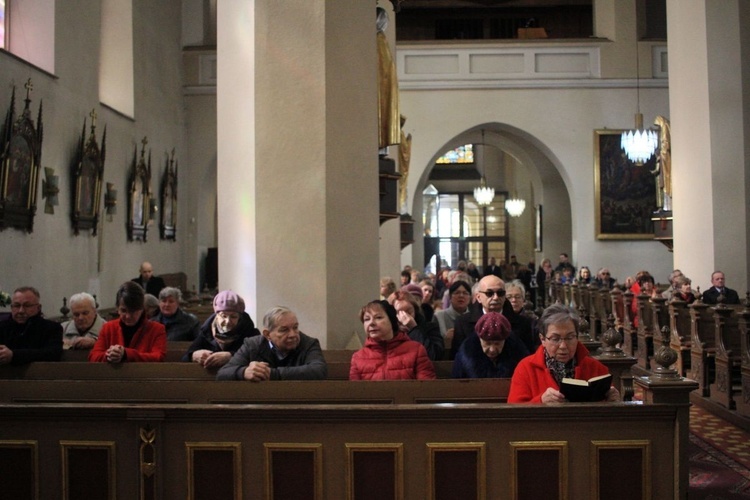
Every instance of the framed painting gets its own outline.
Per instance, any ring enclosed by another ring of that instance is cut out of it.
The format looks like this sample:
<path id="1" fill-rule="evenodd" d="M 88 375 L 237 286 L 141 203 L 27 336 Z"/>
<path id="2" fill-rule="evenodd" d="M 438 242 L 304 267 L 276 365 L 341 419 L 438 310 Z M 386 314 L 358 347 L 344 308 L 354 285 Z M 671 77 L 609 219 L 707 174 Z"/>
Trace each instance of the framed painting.
<path id="1" fill-rule="evenodd" d="M 162 206 L 160 224 L 161 239 L 176 240 L 177 199 L 177 165 L 174 158 L 175 150 L 173 149 L 170 157 L 167 158 L 167 165 L 162 179 L 161 190 L 161 204 Z"/>
<path id="2" fill-rule="evenodd" d="M 36 126 L 31 117 L 30 106 L 31 80 L 25 84 L 26 92 L 25 106 L 19 118 L 15 116 L 15 86 L 12 91 L 11 101 L 2 130 L 2 143 L 0 147 L 0 230 L 10 227 L 32 232 L 36 206 L 41 157 L 43 132 L 42 119 L 42 109 L 40 104 Z"/>
<path id="3" fill-rule="evenodd" d="M 604 130 L 594 130 L 595 220 L 597 240 L 630 240 L 654 238 L 651 216 L 656 209 L 656 180 L 653 172 L 655 168 L 656 156 L 651 157 L 643 166 L 637 166 L 629 160 L 620 145 L 622 130 Z"/>
<path id="4" fill-rule="evenodd" d="M 90 134 L 86 140 L 86 121 L 84 120 L 83 129 L 79 144 L 78 154 L 73 171 L 73 199 L 72 221 L 74 232 L 77 236 L 81 230 L 92 230 L 92 235 L 96 236 L 100 212 L 102 185 L 106 146 L 106 128 L 102 136 L 102 144 L 100 149 L 95 136 L 95 123 L 96 115 L 93 110 L 91 114 L 92 120 Z"/>
<path id="5" fill-rule="evenodd" d="M 151 177 L 151 154 L 146 163 L 145 154 L 145 147 L 148 142 L 146 138 L 142 139 L 143 146 L 140 157 L 135 163 L 135 157 L 129 185 L 129 203 L 127 227 L 129 241 L 146 241 L 151 211 L 151 189 L 150 185 Z M 134 152 L 137 157 L 137 145 Z"/>

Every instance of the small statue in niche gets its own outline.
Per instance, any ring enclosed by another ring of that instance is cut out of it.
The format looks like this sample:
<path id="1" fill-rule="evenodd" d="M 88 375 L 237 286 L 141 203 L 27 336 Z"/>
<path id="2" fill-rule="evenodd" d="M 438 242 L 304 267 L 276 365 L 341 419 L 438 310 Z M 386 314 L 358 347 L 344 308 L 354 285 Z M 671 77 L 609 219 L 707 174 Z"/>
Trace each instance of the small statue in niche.
<path id="1" fill-rule="evenodd" d="M 411 153 L 412 137 L 410 133 L 406 135 L 403 129 L 406 119 L 407 118 L 400 114 L 400 123 L 401 127 L 400 136 L 401 136 L 399 148 L 399 171 L 401 175 L 399 182 L 399 201 L 400 213 L 404 214 L 408 212 L 407 207 L 407 195 L 408 197 L 407 187 Z"/>
<path id="2" fill-rule="evenodd" d="M 388 14 L 382 7 L 377 7 L 377 34 L 378 74 L 378 148 L 382 149 L 394 144 L 399 144 L 401 139 L 400 132 L 398 83 L 396 66 L 385 34 L 388 24 Z"/>
<path id="3" fill-rule="evenodd" d="M 671 181 L 671 136 L 670 123 L 668 119 L 660 115 L 655 118 L 654 124 L 660 127 L 659 148 L 655 169 L 651 173 L 656 176 L 656 186 L 657 206 L 659 211 L 671 211 L 672 190 Z"/>

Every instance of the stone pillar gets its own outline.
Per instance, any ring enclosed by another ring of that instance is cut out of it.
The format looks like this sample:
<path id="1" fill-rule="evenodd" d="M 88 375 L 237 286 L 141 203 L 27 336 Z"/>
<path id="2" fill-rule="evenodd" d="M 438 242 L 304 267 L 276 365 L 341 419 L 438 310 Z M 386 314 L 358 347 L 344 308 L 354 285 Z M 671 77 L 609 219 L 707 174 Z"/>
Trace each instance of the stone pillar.
<path id="1" fill-rule="evenodd" d="M 750 15 L 750 4 L 740 0 L 713 1 L 709 0 L 667 0 L 671 130 L 672 136 L 674 263 L 704 289 L 709 285 L 711 271 L 718 268 L 726 273 L 728 286 L 744 292 L 748 283 L 748 151 L 750 147 L 745 139 L 750 131 L 749 105 L 750 87 L 743 85 L 743 73 L 747 79 L 749 61 L 741 55 L 750 48 L 750 35 L 744 27 Z"/>
<path id="2" fill-rule="evenodd" d="M 218 204 L 219 288 L 232 288 L 245 297 L 251 315 L 259 325 L 266 310 L 275 305 L 285 305 L 297 312 L 301 330 L 320 339 L 325 348 L 343 348 L 354 333 L 363 334 L 357 315 L 362 304 L 378 296 L 378 200 L 375 16 L 373 4 L 343 0 L 310 0 L 303 2 L 280 2 L 269 0 L 227 0 L 219 3 L 217 44 L 218 64 L 217 108 L 218 112 Z"/>

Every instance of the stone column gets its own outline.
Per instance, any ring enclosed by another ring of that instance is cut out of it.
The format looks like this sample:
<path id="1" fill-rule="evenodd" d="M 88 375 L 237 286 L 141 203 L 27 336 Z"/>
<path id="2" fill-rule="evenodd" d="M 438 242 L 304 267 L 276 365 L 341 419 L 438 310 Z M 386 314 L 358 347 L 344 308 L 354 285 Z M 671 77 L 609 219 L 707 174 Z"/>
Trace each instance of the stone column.
<path id="1" fill-rule="evenodd" d="M 343 348 L 354 333 L 363 334 L 357 315 L 362 304 L 378 296 L 378 203 L 375 12 L 373 4 L 343 0 L 310 0 L 303 2 L 281 2 L 270 0 L 225 0 L 218 4 L 217 54 L 218 62 L 217 108 L 218 112 L 218 204 L 219 288 L 232 288 L 245 297 L 251 315 L 259 325 L 267 308 L 283 304 L 297 312 L 301 330 L 320 339 L 325 348 Z"/>
<path id="2" fill-rule="evenodd" d="M 709 285 L 711 271 L 718 268 L 726 273 L 728 286 L 744 292 L 748 283 L 748 158 L 750 123 L 748 119 L 750 88 L 742 83 L 748 74 L 749 58 L 741 56 L 750 48 L 750 35 L 745 27 L 750 16 L 750 4 L 740 0 L 713 1 L 709 0 L 667 0 L 671 128 L 672 136 L 674 263 L 704 288 Z"/>

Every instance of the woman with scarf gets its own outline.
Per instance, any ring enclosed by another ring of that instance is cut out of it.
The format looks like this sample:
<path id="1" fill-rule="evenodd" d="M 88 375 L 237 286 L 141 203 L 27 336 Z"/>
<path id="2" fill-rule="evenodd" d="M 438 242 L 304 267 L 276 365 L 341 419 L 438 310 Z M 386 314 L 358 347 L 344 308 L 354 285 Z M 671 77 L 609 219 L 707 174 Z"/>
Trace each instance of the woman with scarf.
<path id="1" fill-rule="evenodd" d="M 572 378 L 584 380 L 609 373 L 607 367 L 589 355 L 585 346 L 577 340 L 579 320 L 575 312 L 568 307 L 556 304 L 547 308 L 539 320 L 541 345 L 535 353 L 523 359 L 516 368 L 511 381 L 508 403 L 561 403 L 567 401 L 559 389 L 563 378 Z M 620 395 L 616 388 L 611 387 L 605 396 L 605 401 L 620 401 Z"/>
<path id="2" fill-rule="evenodd" d="M 214 298 L 213 303 L 214 314 L 207 319 L 201 327 L 200 333 L 181 360 L 200 363 L 205 369 L 217 369 L 225 365 L 243 344 L 245 339 L 260 334 L 249 315 L 245 311 L 245 302 L 239 295 L 232 291 L 227 290 L 219 292 Z"/>

